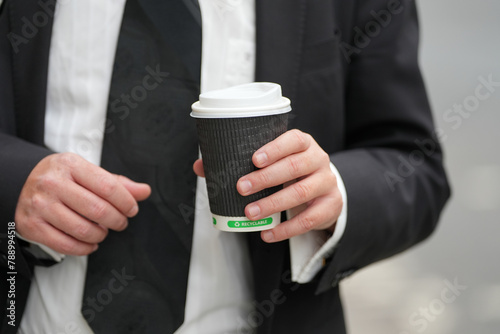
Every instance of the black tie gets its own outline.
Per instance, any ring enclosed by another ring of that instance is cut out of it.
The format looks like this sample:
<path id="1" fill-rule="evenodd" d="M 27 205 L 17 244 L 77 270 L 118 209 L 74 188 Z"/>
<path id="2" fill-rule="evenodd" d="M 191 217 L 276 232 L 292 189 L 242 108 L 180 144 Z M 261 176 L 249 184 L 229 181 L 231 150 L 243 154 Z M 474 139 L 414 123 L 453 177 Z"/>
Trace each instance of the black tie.
<path id="1" fill-rule="evenodd" d="M 110 93 L 101 166 L 111 172 L 127 176 L 134 180 L 151 184 L 152 196 L 141 204 L 138 216 L 129 220 L 129 227 L 123 232 L 110 232 L 98 251 L 89 256 L 85 289 L 83 298 L 82 313 L 95 333 L 115 334 L 138 333 L 173 333 L 183 322 L 193 226 L 196 179 L 191 167 L 198 153 L 194 122 L 189 116 L 191 104 L 198 99 L 201 56 L 201 28 L 193 10 L 193 1 L 189 1 L 190 7 L 183 1 L 151 0 L 127 0 L 117 48 Z"/>

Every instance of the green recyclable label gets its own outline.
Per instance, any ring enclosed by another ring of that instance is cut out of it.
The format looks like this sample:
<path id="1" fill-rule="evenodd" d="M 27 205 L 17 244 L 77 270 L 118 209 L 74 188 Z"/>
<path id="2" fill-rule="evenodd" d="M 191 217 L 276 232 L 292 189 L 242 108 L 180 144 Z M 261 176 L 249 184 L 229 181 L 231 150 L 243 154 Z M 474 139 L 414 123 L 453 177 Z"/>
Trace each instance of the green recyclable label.
<path id="1" fill-rule="evenodd" d="M 228 221 L 228 227 L 233 228 L 246 228 L 259 227 L 269 225 L 271 225 L 273 221 L 272 217 L 269 217 L 264 219 L 253 221 L 248 220 L 244 221 Z"/>

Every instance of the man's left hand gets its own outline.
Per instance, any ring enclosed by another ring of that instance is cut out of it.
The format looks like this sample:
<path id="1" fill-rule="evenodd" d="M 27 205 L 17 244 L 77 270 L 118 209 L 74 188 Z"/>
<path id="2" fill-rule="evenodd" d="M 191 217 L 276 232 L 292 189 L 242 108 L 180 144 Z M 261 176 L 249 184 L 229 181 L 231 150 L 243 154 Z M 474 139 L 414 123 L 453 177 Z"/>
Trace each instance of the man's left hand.
<path id="1" fill-rule="evenodd" d="M 342 199 L 335 176 L 331 170 L 329 156 L 310 135 L 295 129 L 285 133 L 256 151 L 252 158 L 254 165 L 260 169 L 240 178 L 237 184 L 237 190 L 244 197 L 270 187 L 285 184 L 284 188 L 274 194 L 247 205 L 245 209 L 246 216 L 252 220 L 258 220 L 279 212 L 290 209 L 294 215 L 292 219 L 282 223 L 273 229 L 262 232 L 261 237 L 266 242 L 278 242 L 307 232 L 311 230 L 326 230 L 333 232 L 342 208 Z M 197 160 L 194 165 L 194 170 L 198 176 L 205 176 L 201 160 Z"/>

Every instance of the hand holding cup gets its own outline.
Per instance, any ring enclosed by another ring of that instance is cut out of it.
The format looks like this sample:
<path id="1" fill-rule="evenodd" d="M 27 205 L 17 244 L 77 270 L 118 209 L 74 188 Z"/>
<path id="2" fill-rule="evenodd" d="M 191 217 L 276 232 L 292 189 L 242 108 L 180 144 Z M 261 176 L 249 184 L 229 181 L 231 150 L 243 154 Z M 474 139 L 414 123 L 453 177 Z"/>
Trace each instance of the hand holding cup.
<path id="1" fill-rule="evenodd" d="M 336 178 L 330 168 L 330 161 L 328 156 L 310 135 L 295 129 L 289 131 L 257 150 L 252 157 L 252 161 L 259 169 L 244 176 L 239 179 L 237 185 L 238 192 L 243 196 L 247 196 L 263 189 L 285 183 L 285 188 L 269 196 L 247 205 L 245 209 L 245 215 L 251 220 L 257 220 L 276 212 L 291 210 L 293 215 L 291 220 L 284 222 L 272 229 L 261 232 L 263 240 L 267 242 L 278 242 L 307 232 L 311 230 L 326 230 L 333 232 L 337 220 L 342 208 L 342 198 L 337 186 Z M 194 163 L 194 171 L 198 176 L 205 177 L 201 158 Z"/>

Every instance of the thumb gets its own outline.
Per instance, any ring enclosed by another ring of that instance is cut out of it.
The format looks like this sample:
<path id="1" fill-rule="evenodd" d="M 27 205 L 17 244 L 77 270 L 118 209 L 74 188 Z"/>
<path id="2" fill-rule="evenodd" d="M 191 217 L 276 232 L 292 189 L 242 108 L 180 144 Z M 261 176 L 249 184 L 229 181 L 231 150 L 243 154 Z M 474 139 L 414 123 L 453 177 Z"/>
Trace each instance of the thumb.
<path id="1" fill-rule="evenodd" d="M 151 192 L 151 188 L 148 184 L 135 182 L 124 176 L 120 175 L 119 175 L 118 179 L 121 184 L 126 188 L 135 199 L 137 201 L 142 201 L 146 199 L 150 196 Z"/>

